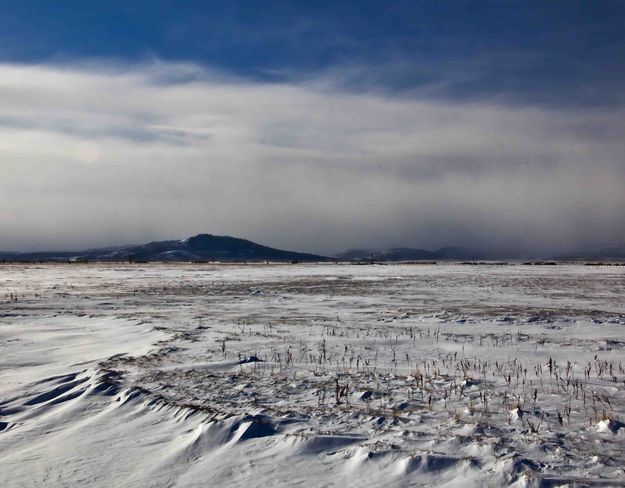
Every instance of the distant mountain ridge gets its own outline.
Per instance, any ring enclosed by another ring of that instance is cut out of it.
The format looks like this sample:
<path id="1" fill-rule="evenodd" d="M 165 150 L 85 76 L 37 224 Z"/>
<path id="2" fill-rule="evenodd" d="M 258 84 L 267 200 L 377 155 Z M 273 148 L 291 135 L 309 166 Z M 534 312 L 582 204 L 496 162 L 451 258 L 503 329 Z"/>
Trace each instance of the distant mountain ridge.
<path id="1" fill-rule="evenodd" d="M 625 244 L 617 244 L 615 245 L 605 246 L 593 251 L 584 251 L 571 254 L 561 255 L 556 258 L 558 259 L 573 260 L 593 260 L 612 259 L 621 260 L 625 259 Z"/>
<path id="2" fill-rule="evenodd" d="M 423 249 L 398 247 L 389 249 L 352 249 L 339 254 L 335 256 L 341 260 L 356 261 L 370 260 L 379 261 L 424 261 L 449 260 L 484 259 L 483 255 L 462 247 L 445 247 L 435 251 L 431 251 Z"/>
<path id="3" fill-rule="evenodd" d="M 6 253 L 0 252 L 0 259 L 8 261 L 65 261 L 69 260 L 80 261 L 90 260 L 95 261 L 310 261 L 332 261 L 333 259 L 325 256 L 281 250 L 258 244 L 248 240 L 229 236 L 221 236 L 209 234 L 199 234 L 188 239 L 151 242 L 146 244 L 77 251 L 17 253 Z"/>
<path id="4" fill-rule="evenodd" d="M 413 261 L 460 261 L 522 259 L 543 259 L 559 261 L 599 261 L 612 260 L 621 261 L 625 260 L 625 244 L 616 244 L 618 245 L 605 246 L 598 249 L 570 254 L 562 254 L 555 256 L 549 254 L 545 255 L 532 254 L 527 255 L 520 252 L 508 251 L 504 249 L 492 249 L 488 251 L 482 251 L 461 247 L 444 247 L 433 251 L 424 249 L 400 247 L 385 249 L 351 249 L 336 255 L 337 259 L 345 261 L 367 261 L 390 262 Z"/>

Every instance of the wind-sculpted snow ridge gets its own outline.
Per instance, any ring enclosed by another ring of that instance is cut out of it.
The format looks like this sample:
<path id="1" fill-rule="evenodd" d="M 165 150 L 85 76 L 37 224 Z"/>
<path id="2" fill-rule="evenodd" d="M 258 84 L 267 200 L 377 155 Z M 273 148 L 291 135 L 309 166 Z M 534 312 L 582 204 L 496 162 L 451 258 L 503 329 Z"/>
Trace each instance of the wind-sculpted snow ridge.
<path id="1" fill-rule="evenodd" d="M 621 486 L 625 484 L 625 333 L 625 270 L 619 267 L 549 266 L 468 267 L 456 266 L 240 265 L 86 265 L 12 266 L 0 267 L 0 276 L 6 296 L 0 306 L 0 478 L 1 486 L 248 486 L 252 484 L 324 486 Z"/>

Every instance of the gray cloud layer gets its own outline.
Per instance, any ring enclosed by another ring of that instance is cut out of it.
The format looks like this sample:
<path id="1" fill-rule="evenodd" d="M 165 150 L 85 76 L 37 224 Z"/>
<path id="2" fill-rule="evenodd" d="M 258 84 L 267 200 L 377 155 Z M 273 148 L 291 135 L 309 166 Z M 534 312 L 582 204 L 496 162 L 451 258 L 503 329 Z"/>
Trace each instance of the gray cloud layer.
<path id="1" fill-rule="evenodd" d="M 622 109 L 590 110 L 523 108 L 493 102 L 455 103 L 416 97 L 402 98 L 362 91 L 356 94 L 342 91 L 326 79 L 277 84 L 244 82 L 191 65 L 155 62 L 136 66 L 82 65 L 70 67 L 0 64 L 0 250 L 84 247 L 182 237 L 200 232 L 239 235 L 274 246 L 330 254 L 351 246 L 423 246 L 460 245 L 545 251 L 573 249 L 585 242 L 625 241 L 625 118 Z"/>

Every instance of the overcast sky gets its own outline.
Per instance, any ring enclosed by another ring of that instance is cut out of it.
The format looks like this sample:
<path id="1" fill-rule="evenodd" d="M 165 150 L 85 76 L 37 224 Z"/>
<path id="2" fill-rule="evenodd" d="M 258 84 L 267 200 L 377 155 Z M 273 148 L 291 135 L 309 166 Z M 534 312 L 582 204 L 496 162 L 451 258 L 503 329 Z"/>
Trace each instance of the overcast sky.
<path id="1" fill-rule="evenodd" d="M 0 250 L 80 248 L 184 237 L 202 232 L 240 236 L 277 247 L 330 254 L 352 247 L 408 246 L 430 248 L 451 245 L 535 252 L 567 251 L 594 244 L 625 242 L 625 2 L 413 2 L 367 2 L 361 0 L 302 7 L 299 2 L 156 2 L 37 2 L 0 2 Z"/>

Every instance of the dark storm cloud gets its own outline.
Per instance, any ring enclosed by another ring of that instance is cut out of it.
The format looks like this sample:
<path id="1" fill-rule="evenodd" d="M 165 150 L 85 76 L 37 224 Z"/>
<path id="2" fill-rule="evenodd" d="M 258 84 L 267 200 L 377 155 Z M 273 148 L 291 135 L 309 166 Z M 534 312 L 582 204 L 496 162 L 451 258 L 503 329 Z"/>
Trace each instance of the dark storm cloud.
<path id="1" fill-rule="evenodd" d="M 136 63 L 150 58 L 189 63 L 186 69 L 160 75 L 163 82 L 178 80 L 191 81 L 203 75 L 200 66 L 219 69 L 257 82 L 291 82 L 305 78 L 321 79 L 326 71 L 334 74 L 327 79 L 351 91 L 372 89 L 388 93 L 418 93 L 446 100 L 473 101 L 497 98 L 507 103 L 564 106 L 622 105 L 625 101 L 621 87 L 625 82 L 625 3 L 621 0 L 586 1 L 582 0 L 446 0 L 430 1 L 396 0 L 379 1 L 359 0 L 302 2 L 297 0 L 227 0 L 173 2 L 166 0 L 87 2 L 76 0 L 57 2 L 28 0 L 0 2 L 0 59 L 9 62 L 69 62 L 113 59 Z"/>

